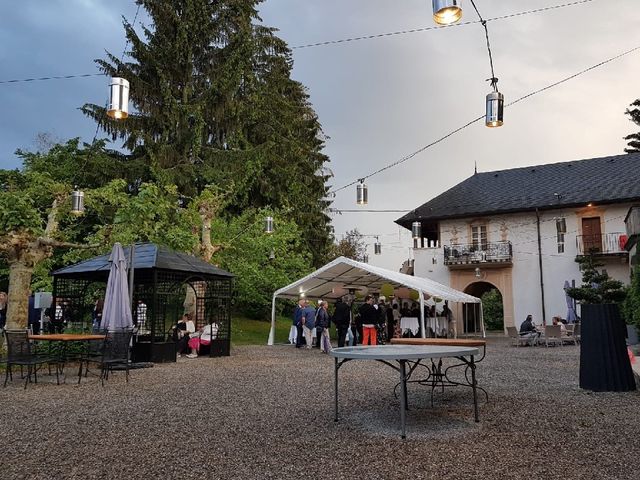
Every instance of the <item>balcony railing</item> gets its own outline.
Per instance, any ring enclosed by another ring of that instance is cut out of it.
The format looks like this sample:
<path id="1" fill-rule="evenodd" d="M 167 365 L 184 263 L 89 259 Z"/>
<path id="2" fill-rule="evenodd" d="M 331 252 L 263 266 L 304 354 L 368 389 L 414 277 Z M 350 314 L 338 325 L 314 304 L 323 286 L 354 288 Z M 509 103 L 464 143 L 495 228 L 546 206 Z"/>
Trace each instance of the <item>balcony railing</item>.
<path id="1" fill-rule="evenodd" d="M 628 238 L 626 233 L 618 232 L 611 233 L 588 235 L 580 235 L 576 237 L 577 249 L 578 255 L 587 255 L 590 253 L 601 255 L 618 255 L 627 253 L 624 247 Z"/>
<path id="2" fill-rule="evenodd" d="M 512 247 L 511 242 L 505 241 L 505 242 L 470 244 L 455 244 L 444 247 L 444 265 L 461 265 L 485 263 L 497 263 L 510 264 L 512 261 Z"/>

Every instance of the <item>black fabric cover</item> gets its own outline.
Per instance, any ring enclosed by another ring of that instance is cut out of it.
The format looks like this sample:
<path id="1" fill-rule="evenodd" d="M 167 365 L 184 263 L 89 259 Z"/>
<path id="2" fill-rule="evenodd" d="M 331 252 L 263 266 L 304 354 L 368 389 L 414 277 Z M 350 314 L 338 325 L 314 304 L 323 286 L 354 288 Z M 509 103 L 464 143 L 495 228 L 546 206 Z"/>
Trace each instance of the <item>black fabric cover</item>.
<path id="1" fill-rule="evenodd" d="M 620 315 L 618 305 L 612 304 L 585 304 L 581 306 L 581 324 L 580 377 L 579 383 L 581 388 L 594 391 L 631 391 L 636 389 L 636 385 L 628 354 L 625 340 L 626 332 L 626 326 Z"/>

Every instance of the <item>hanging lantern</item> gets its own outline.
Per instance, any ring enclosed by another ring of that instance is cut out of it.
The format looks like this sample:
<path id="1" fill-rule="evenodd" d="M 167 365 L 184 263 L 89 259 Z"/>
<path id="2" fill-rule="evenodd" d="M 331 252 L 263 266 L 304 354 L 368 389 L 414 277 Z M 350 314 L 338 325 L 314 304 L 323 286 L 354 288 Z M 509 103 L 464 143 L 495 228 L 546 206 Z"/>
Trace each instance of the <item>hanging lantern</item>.
<path id="1" fill-rule="evenodd" d="M 128 117 L 129 89 L 129 83 L 125 78 L 113 77 L 110 84 L 110 93 L 109 102 L 107 110 L 107 115 L 114 119 L 123 119 Z"/>
<path id="2" fill-rule="evenodd" d="M 360 205 L 366 205 L 368 202 L 368 190 L 367 186 L 364 182 L 364 179 L 361 179 L 359 184 L 357 186 L 357 204 Z"/>
<path id="3" fill-rule="evenodd" d="M 381 253 L 381 243 L 378 241 L 377 240 L 374 244 L 374 254 L 376 255 L 380 255 Z"/>
<path id="4" fill-rule="evenodd" d="M 363 263 L 367 263 L 369 262 L 369 258 L 368 254 L 365 253 L 363 256 Z"/>
<path id="5" fill-rule="evenodd" d="M 480 269 L 481 268 L 477 267 L 475 269 L 475 277 L 477 278 L 481 278 L 482 274 Z"/>
<path id="6" fill-rule="evenodd" d="M 503 125 L 503 119 L 504 97 L 501 93 L 496 90 L 487 95 L 486 100 L 486 119 L 485 123 L 487 127 L 498 127 Z"/>
<path id="7" fill-rule="evenodd" d="M 72 193 L 71 198 L 72 202 L 71 213 L 78 215 L 82 214 L 85 210 L 84 203 L 84 193 L 76 188 Z"/>
<path id="8" fill-rule="evenodd" d="M 273 217 L 269 216 L 267 216 L 265 220 L 265 230 L 264 228 L 265 233 L 269 234 L 273 233 L 274 229 L 274 226 Z"/>
<path id="9" fill-rule="evenodd" d="M 443 25 L 450 25 L 459 21 L 462 17 L 461 0 L 432 0 L 433 12 L 433 17 L 436 24 Z"/>
<path id="10" fill-rule="evenodd" d="M 275 258 L 275 250 L 272 249 L 270 253 L 269 258 L 270 260 L 274 260 Z"/>
<path id="11" fill-rule="evenodd" d="M 412 223 L 412 237 L 413 239 L 417 239 L 422 238 L 421 226 L 421 222 L 417 221 L 416 221 Z"/>

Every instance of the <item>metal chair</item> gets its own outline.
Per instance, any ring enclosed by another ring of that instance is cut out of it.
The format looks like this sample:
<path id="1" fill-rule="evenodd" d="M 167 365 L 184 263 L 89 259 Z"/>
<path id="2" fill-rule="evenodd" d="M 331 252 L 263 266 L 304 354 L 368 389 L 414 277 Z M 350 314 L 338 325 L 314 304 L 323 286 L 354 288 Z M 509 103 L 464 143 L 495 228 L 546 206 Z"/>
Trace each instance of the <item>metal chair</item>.
<path id="1" fill-rule="evenodd" d="M 10 376 L 12 380 L 12 366 L 17 365 L 28 368 L 24 388 L 26 389 L 28 383 L 30 383 L 33 374 L 34 379 L 34 383 L 37 383 L 37 366 L 43 364 L 55 364 L 56 368 L 56 378 L 58 386 L 59 384 L 59 359 L 50 356 L 38 355 L 29 339 L 27 330 L 5 330 L 4 333 L 7 351 L 6 364 L 4 387 L 6 386 Z"/>
<path id="2" fill-rule="evenodd" d="M 104 386 L 104 381 L 108 379 L 110 373 L 114 370 L 126 370 L 126 382 L 129 382 L 130 352 L 130 345 L 133 334 L 133 330 L 124 330 L 126 331 L 107 332 L 104 341 L 96 348 L 88 352 L 82 360 L 80 366 L 78 382 L 81 383 L 82 373 L 82 364 L 86 364 L 85 377 L 89 371 L 89 363 L 96 363 L 100 368 L 100 377 L 102 385 Z"/>

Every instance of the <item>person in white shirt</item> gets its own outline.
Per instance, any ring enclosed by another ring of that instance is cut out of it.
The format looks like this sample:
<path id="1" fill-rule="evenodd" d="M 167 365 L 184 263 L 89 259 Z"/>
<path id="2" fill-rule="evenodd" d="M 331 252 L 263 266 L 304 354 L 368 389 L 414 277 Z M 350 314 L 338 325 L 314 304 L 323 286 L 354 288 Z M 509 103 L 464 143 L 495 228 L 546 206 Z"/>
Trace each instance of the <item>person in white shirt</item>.
<path id="1" fill-rule="evenodd" d="M 218 324 L 214 323 L 203 326 L 198 332 L 191 335 L 188 341 L 188 345 L 191 350 L 191 353 L 187 355 L 186 354 L 187 358 L 195 358 L 198 356 L 201 345 L 210 345 L 212 340 L 216 338 L 219 329 Z"/>
<path id="2" fill-rule="evenodd" d="M 192 320 L 190 320 L 189 316 L 185 314 L 176 325 L 175 330 L 176 339 L 177 343 L 176 347 L 178 359 L 183 353 L 186 353 L 190 336 L 191 334 L 195 333 L 195 326 Z"/>

